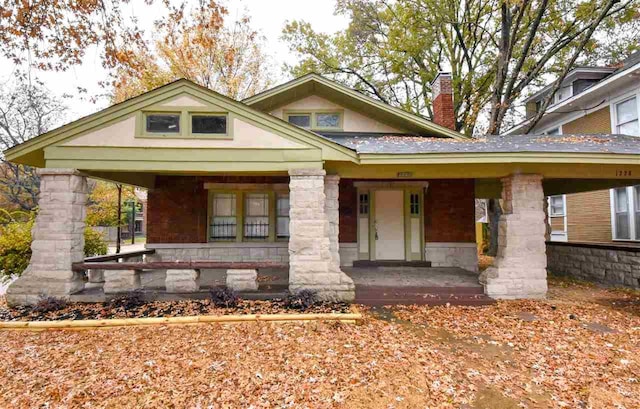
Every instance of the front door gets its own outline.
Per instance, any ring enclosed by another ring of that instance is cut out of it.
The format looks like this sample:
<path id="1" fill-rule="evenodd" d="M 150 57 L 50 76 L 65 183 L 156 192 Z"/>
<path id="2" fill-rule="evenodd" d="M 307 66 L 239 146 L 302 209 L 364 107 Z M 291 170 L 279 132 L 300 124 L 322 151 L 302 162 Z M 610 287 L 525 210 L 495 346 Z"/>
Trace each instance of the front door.
<path id="1" fill-rule="evenodd" d="M 404 209 L 404 194 L 403 190 L 375 190 L 375 220 L 374 224 L 375 232 L 375 256 L 376 260 L 405 260 L 405 254 Z"/>

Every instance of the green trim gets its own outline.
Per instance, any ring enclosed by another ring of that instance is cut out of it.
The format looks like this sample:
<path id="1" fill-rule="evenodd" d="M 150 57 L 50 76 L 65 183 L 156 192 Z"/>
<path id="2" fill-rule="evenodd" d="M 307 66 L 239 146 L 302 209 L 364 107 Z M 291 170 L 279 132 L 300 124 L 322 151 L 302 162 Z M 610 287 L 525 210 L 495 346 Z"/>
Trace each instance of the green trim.
<path id="1" fill-rule="evenodd" d="M 50 159 L 46 161 L 46 168 L 70 168 L 91 171 L 143 172 L 160 173 L 168 173 L 177 172 L 190 173 L 213 172 L 286 172 L 292 169 L 323 169 L 323 163 L 314 161 L 298 162 L 214 162 L 210 161 L 194 162 L 159 161 L 135 161 L 126 162 L 86 160 Z"/>
<path id="2" fill-rule="evenodd" d="M 460 140 L 470 139 L 467 136 L 436 124 L 428 120 L 382 102 L 356 91 L 336 82 L 323 77 L 315 73 L 310 73 L 243 100 L 248 105 L 252 106 L 307 83 L 315 83 L 320 84 L 328 88 L 334 92 L 348 97 L 370 106 L 372 108 L 379 109 L 397 118 L 401 121 L 406 122 L 414 126 L 443 137 L 448 137 Z"/>
<path id="3" fill-rule="evenodd" d="M 614 164 L 639 164 L 640 155 L 628 154 L 596 153 L 545 152 L 517 152 L 495 153 L 488 152 L 486 153 L 427 153 L 405 154 L 359 154 L 360 165 L 381 164 L 401 164 L 405 165 L 418 164 L 444 164 L 463 163 L 467 164 L 496 163 L 547 163 L 551 164 L 560 163 L 577 163 L 586 164 L 591 163 Z"/>
<path id="4" fill-rule="evenodd" d="M 325 109 L 303 110 L 297 110 L 283 110 L 283 119 L 288 122 L 289 116 L 294 115 L 306 115 L 310 116 L 310 130 L 315 131 L 342 131 L 344 126 L 344 109 Z M 319 127 L 317 124 L 317 114 L 337 114 L 339 117 L 339 127 Z"/>
<path id="5" fill-rule="evenodd" d="M 117 122 L 138 111 L 143 110 L 147 107 L 156 105 L 163 101 L 167 101 L 179 95 L 189 95 L 208 102 L 236 115 L 243 120 L 251 124 L 262 127 L 280 136 L 311 147 L 321 148 L 324 160 L 336 160 L 357 161 L 355 152 L 311 132 L 290 124 L 285 121 L 263 112 L 256 110 L 241 103 L 184 79 L 181 79 L 96 113 L 83 118 L 39 136 L 5 151 L 5 157 L 9 160 L 21 163 L 26 163 L 23 157 L 35 166 L 45 165 L 30 154 L 39 149 L 43 149 L 92 130 Z M 166 108 L 176 110 L 175 106 Z"/>
<path id="6" fill-rule="evenodd" d="M 143 109 L 136 113 L 136 121 L 134 137 L 139 138 L 164 139 L 204 139 L 233 140 L 233 128 L 234 116 L 229 112 L 220 110 L 217 106 L 210 106 L 204 107 L 198 106 L 176 107 L 154 105 Z M 180 131 L 173 133 L 160 133 L 150 132 L 146 130 L 146 116 L 154 114 L 174 114 L 180 116 Z M 218 116 L 226 116 L 226 133 L 214 134 L 192 133 L 192 119 L 193 115 Z"/>

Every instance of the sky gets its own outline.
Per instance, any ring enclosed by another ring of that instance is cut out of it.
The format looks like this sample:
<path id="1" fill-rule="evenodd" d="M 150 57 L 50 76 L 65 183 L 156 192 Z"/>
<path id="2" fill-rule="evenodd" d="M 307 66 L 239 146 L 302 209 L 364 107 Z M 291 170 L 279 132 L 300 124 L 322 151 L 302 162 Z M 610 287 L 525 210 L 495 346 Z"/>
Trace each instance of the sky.
<path id="1" fill-rule="evenodd" d="M 240 17 L 245 11 L 251 18 L 253 28 L 259 31 L 266 39 L 266 51 L 271 57 L 275 72 L 279 77 L 274 79 L 276 84 L 288 79 L 282 72 L 283 63 L 293 64 L 296 58 L 280 38 L 285 22 L 293 20 L 305 20 L 311 23 L 317 30 L 329 33 L 333 33 L 345 28 L 348 24 L 347 17 L 334 15 L 335 0 L 227 0 L 222 2 L 230 13 L 226 18 L 232 21 Z M 73 67 L 63 73 L 49 72 L 45 73 L 37 72 L 37 76 L 42 80 L 50 91 L 59 96 L 66 94 L 71 96 L 65 99 L 65 104 L 69 108 L 65 122 L 93 113 L 108 106 L 110 102 L 105 98 L 101 98 L 94 102 L 89 100 L 91 96 L 105 94 L 106 90 L 99 85 L 99 81 L 107 79 L 107 71 L 102 67 L 100 58 L 96 48 L 87 51 L 83 65 Z M 147 6 L 140 0 L 135 0 L 125 7 L 125 12 L 138 18 L 141 27 L 150 32 L 156 19 L 160 18 L 165 8 L 157 6 Z M 5 82 L 16 68 L 10 61 L 0 61 L 0 78 Z M 77 92 L 78 86 L 89 91 L 84 95 Z"/>

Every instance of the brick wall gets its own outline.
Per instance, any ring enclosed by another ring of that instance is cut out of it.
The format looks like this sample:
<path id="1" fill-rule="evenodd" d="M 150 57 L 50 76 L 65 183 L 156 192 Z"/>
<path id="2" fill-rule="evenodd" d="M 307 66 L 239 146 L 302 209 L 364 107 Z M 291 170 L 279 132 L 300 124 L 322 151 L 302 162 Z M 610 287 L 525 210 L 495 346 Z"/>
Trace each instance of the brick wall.
<path id="1" fill-rule="evenodd" d="M 157 176 L 155 189 L 149 191 L 147 238 L 147 243 L 206 243 L 207 213 L 208 197 L 203 183 L 288 183 L 288 177 L 219 177 Z M 427 242 L 475 242 L 474 196 L 474 180 L 431 180 L 425 196 L 425 236 Z M 341 179 L 340 184 L 340 218 L 339 239 L 340 243 L 357 243 L 357 190 L 352 179 Z"/>
<path id="2" fill-rule="evenodd" d="M 594 133 L 611 133 L 610 112 L 609 107 L 606 107 L 570 122 L 562 125 L 562 130 L 563 134 L 578 134 L 585 133 L 589 134 Z"/>
<path id="3" fill-rule="evenodd" d="M 442 180 L 431 180 L 425 196 L 425 242 L 475 242 L 475 184 L 473 179 L 446 179 Z"/>
<path id="4" fill-rule="evenodd" d="M 609 190 L 598 190 L 598 191 L 570 194 L 566 195 L 567 207 L 567 219 L 568 241 L 593 242 L 612 242 L 612 237 L 610 203 L 610 197 Z"/>
<path id="5" fill-rule="evenodd" d="M 289 183 L 288 177 L 266 177 L 222 176 L 214 177 L 175 176 L 157 176 L 155 188 L 149 191 L 148 198 L 148 214 L 147 243 L 207 243 L 207 217 L 208 195 L 203 183 Z"/>

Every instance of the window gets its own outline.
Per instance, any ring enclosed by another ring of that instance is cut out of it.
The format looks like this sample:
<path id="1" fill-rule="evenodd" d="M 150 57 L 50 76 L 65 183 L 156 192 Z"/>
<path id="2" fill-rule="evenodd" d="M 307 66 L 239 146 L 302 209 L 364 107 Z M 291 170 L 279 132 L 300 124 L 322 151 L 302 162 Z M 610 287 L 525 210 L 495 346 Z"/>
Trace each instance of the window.
<path id="1" fill-rule="evenodd" d="M 192 115 L 191 118 L 192 123 L 191 126 L 191 132 L 194 134 L 227 134 L 227 119 L 226 115 Z"/>
<path id="2" fill-rule="evenodd" d="M 544 134 L 549 135 L 561 135 L 561 132 L 559 127 L 555 127 L 557 128 L 550 129 L 545 132 L 544 133 Z"/>
<path id="3" fill-rule="evenodd" d="M 369 213 L 369 195 L 365 193 L 366 194 L 360 194 L 359 197 L 359 214 L 362 215 L 368 215 Z"/>
<path id="4" fill-rule="evenodd" d="M 290 207 L 288 194 L 277 194 L 276 213 L 276 232 L 277 238 L 287 238 L 290 236 L 289 229 L 289 211 Z"/>
<path id="5" fill-rule="evenodd" d="M 411 193 L 413 194 L 410 194 L 410 213 L 413 217 L 420 214 L 420 207 L 419 194 L 415 193 Z"/>
<path id="6" fill-rule="evenodd" d="M 550 196 L 549 199 L 550 217 L 560 217 L 565 215 L 564 197 L 561 194 L 556 196 Z"/>
<path id="7" fill-rule="evenodd" d="M 629 199 L 627 193 L 627 188 L 618 188 L 614 190 L 614 207 L 615 229 L 615 239 L 631 239 L 630 229 Z"/>
<path id="8" fill-rule="evenodd" d="M 340 113 L 316 113 L 316 119 L 315 128 L 340 128 Z"/>
<path id="9" fill-rule="evenodd" d="M 638 117 L 638 111 L 637 98 L 634 97 L 615 105 L 616 132 L 621 134 L 636 135 L 640 136 L 640 125 Z"/>
<path id="10" fill-rule="evenodd" d="M 237 223 L 236 210 L 236 194 L 232 193 L 214 193 L 212 200 L 212 217 L 210 229 L 210 235 L 212 239 L 219 240 L 230 240 L 236 238 L 236 227 Z"/>
<path id="11" fill-rule="evenodd" d="M 146 131 L 150 133 L 180 133 L 180 114 L 146 114 Z"/>
<path id="12" fill-rule="evenodd" d="M 311 126 L 311 115 L 309 114 L 289 114 L 287 117 L 289 123 L 304 128 L 310 128 Z"/>
<path id="13" fill-rule="evenodd" d="M 269 237 L 269 195 L 265 193 L 249 193 L 245 195 L 245 208 L 244 231 L 244 237 L 248 239 L 265 239 Z"/>
<path id="14" fill-rule="evenodd" d="M 296 112 L 292 113 L 285 113 L 285 117 L 288 122 L 299 127 L 310 129 L 338 129 L 342 128 L 342 114 L 339 112 L 307 112 L 301 113 Z"/>
<path id="15" fill-rule="evenodd" d="M 634 214 L 635 224 L 635 238 L 636 240 L 640 239 L 640 186 L 634 186 L 633 189 Z"/>

